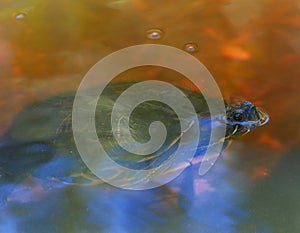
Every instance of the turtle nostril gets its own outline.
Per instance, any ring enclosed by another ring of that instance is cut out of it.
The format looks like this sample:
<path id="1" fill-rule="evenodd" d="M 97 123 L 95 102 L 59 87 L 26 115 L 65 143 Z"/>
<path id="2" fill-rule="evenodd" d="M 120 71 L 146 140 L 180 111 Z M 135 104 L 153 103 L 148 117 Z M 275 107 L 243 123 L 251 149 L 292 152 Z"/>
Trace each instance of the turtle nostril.
<path id="1" fill-rule="evenodd" d="M 248 106 L 252 106 L 253 104 L 249 101 L 246 101 L 242 102 L 241 106 L 243 107 Z"/>

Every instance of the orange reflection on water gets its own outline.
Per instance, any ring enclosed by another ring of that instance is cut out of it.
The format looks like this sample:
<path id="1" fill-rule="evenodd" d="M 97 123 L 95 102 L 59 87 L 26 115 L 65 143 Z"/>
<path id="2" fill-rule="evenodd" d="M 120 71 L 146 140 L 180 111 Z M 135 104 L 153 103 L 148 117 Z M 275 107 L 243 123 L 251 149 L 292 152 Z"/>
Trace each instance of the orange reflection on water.
<path id="1" fill-rule="evenodd" d="M 278 150 L 283 150 L 284 146 L 279 140 L 266 134 L 262 134 L 258 139 L 259 143 L 266 145 L 273 149 Z"/>
<path id="2" fill-rule="evenodd" d="M 251 174 L 251 179 L 254 180 L 262 179 L 268 176 L 269 176 L 269 169 L 265 167 L 261 166 L 256 166 L 258 167 L 254 167 L 252 170 L 250 176 Z"/>

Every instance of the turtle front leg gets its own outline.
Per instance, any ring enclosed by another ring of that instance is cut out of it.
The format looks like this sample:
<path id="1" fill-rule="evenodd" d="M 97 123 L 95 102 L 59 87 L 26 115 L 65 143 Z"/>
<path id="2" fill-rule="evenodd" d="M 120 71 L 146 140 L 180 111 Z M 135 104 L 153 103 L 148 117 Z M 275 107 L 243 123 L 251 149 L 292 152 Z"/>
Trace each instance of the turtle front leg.
<path id="1" fill-rule="evenodd" d="M 94 178 L 87 174 L 83 173 L 79 173 L 77 174 L 73 174 L 68 177 L 68 178 L 72 178 L 72 181 L 68 181 L 53 177 L 52 177 L 48 180 L 59 182 L 61 182 L 68 185 L 85 186 L 93 186 L 105 183 L 100 179 L 98 178 Z M 78 179 L 78 181 L 77 181 L 73 179 Z"/>

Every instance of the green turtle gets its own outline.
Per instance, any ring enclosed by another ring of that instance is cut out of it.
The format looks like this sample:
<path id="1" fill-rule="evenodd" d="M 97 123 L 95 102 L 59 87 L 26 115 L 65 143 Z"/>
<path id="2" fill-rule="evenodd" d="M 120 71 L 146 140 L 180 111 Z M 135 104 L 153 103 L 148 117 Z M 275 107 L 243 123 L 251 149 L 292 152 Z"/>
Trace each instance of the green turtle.
<path id="1" fill-rule="evenodd" d="M 60 181 L 72 184 L 81 184 L 102 183 L 91 172 L 83 162 L 79 155 L 74 141 L 72 127 L 72 110 L 75 92 L 59 95 L 31 105 L 26 108 L 15 117 L 11 126 L 0 142 L 0 170 L 2 183 L 18 180 L 30 175 L 47 179 Z M 163 123 L 168 133 L 166 140 L 161 148 L 153 153 L 143 156 L 130 153 L 119 145 L 112 131 L 111 114 L 113 106 L 120 94 L 133 85 L 135 82 L 119 82 L 109 84 L 102 93 L 97 103 L 95 122 L 96 131 L 103 147 L 112 160 L 129 169 L 140 170 L 151 169 L 157 167 L 172 156 L 177 148 L 183 133 L 180 127 L 180 120 L 170 106 L 161 102 L 152 100 L 142 103 L 132 112 L 129 122 L 131 135 L 136 140 L 142 143 L 149 141 L 149 127 L 152 121 L 159 121 Z M 226 134 L 223 141 L 225 147 L 230 139 L 247 134 L 268 121 L 268 115 L 248 101 L 236 104 L 226 104 L 226 119 L 210 115 L 208 106 L 203 95 L 199 92 L 180 88 L 193 105 L 197 114 L 195 119 L 199 121 L 201 138 L 196 149 L 195 158 L 201 158 L 209 145 L 209 139 L 212 127 L 218 122 L 226 125 Z M 115 174 L 113 169 L 110 176 L 115 177 L 122 177 L 122 174 Z M 88 99 L 82 106 L 82 112 L 89 103 Z M 186 151 L 190 150 L 189 143 L 185 144 Z M 190 130 L 188 125 L 185 130 Z M 141 93 L 135 93 L 137 97 Z"/>

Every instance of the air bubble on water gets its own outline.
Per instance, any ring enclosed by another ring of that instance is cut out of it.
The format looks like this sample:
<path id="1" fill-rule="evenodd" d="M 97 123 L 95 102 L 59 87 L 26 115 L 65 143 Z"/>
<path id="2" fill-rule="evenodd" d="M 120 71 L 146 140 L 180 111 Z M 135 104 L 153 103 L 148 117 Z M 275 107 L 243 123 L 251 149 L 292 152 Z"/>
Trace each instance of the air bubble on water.
<path id="1" fill-rule="evenodd" d="M 26 16 L 26 14 L 22 12 L 15 14 L 14 18 L 15 16 L 15 19 L 20 20 L 24 19 Z"/>
<path id="2" fill-rule="evenodd" d="M 153 40 L 157 40 L 161 38 L 163 34 L 163 31 L 159 29 L 151 29 L 146 32 L 146 37 L 149 39 Z"/>
<path id="3" fill-rule="evenodd" d="M 18 20 L 23 20 L 28 14 L 30 12 L 34 9 L 34 6 L 30 6 L 26 7 L 19 9 L 19 12 L 13 15 L 14 18 Z"/>
<path id="4" fill-rule="evenodd" d="M 185 44 L 183 49 L 187 52 L 192 53 L 197 52 L 198 50 L 198 45 L 195 43 L 188 43 L 186 44 Z"/>

